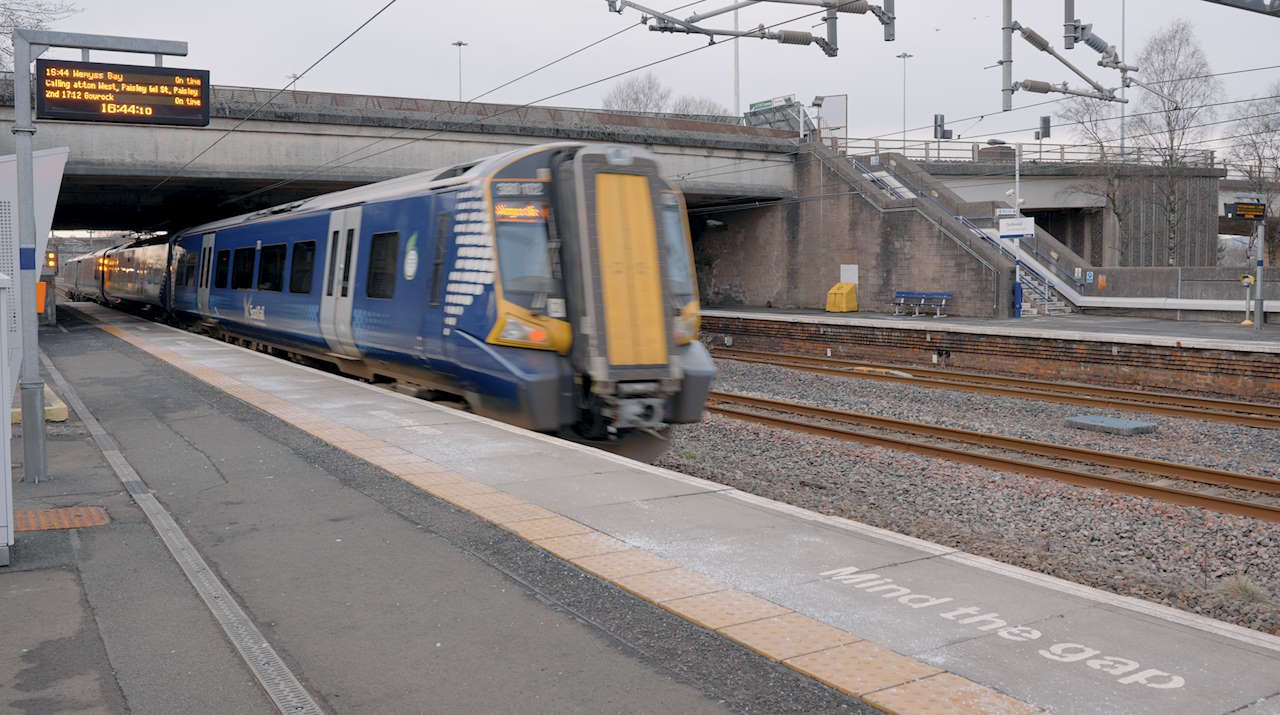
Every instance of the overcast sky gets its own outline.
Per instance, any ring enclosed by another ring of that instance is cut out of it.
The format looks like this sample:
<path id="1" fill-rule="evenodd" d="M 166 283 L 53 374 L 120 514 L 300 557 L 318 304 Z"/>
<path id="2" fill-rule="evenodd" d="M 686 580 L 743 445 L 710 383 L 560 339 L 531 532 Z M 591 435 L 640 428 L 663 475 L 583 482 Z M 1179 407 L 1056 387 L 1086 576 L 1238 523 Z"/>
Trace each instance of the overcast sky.
<path id="1" fill-rule="evenodd" d="M 1000 56 L 1000 0 L 898 0 L 897 42 L 884 43 L 880 26 L 871 16 L 841 15 L 839 58 L 827 58 L 819 49 L 755 40 L 741 40 L 742 103 L 793 93 L 809 101 L 814 95 L 850 94 L 851 136 L 872 136 L 900 131 L 902 120 L 902 62 L 894 56 L 909 51 L 907 125 L 928 126 L 935 111 L 954 119 L 990 112 L 981 122 L 950 122 L 958 135 L 1003 132 L 1010 138 L 1030 140 L 1037 116 L 1053 106 L 1000 115 L 1000 69 L 988 69 Z M 620 15 L 608 12 L 605 0 L 486 0 L 479 2 L 401 0 L 301 81 L 300 89 L 453 99 L 457 97 L 457 54 L 451 42 L 464 39 L 464 91 L 468 98 L 640 20 L 634 9 Z M 171 64 L 211 70 L 214 84 L 280 87 L 387 2 L 383 0 L 77 0 L 83 11 L 55 26 L 65 30 L 186 40 L 191 54 Z M 1148 36 L 1178 17 L 1193 23 L 1215 72 L 1280 64 L 1280 20 L 1196 0 L 1127 0 L 1127 56 L 1133 61 Z M 485 98 L 522 104 L 705 44 L 705 39 L 635 29 Z M 731 44 L 726 42 L 656 66 L 653 70 L 679 93 L 706 95 L 728 106 L 733 100 Z M 1057 0 L 1015 0 L 1015 17 L 1062 47 L 1062 3 Z M 1077 14 L 1111 43 L 1121 44 L 1121 0 L 1077 0 Z M 1014 79 L 1074 80 L 1066 69 L 1016 38 Z M 1222 78 L 1227 99 L 1250 97 L 1280 80 L 1280 69 Z M 771 24 L 804 13 L 804 6 L 764 3 L 742 12 L 742 25 Z M 546 102 L 564 106 L 598 106 L 610 84 L 604 82 Z M 1097 55 L 1082 45 L 1066 56 L 1112 87 L 1117 77 L 1095 66 Z M 682 14 L 728 5 L 731 0 L 705 0 Z M 1014 106 L 1043 101 L 1046 96 L 1019 93 Z M 791 23 L 790 29 L 808 29 L 816 18 Z M 103 61 L 130 61 L 104 55 Z"/>

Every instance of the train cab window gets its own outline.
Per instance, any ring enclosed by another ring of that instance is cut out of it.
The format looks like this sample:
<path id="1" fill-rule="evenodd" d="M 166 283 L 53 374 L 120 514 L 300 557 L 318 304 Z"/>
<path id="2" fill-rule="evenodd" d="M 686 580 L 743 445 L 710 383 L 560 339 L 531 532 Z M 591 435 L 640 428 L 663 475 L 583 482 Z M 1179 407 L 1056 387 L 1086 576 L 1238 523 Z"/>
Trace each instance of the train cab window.
<path id="1" fill-rule="evenodd" d="M 371 239 L 369 267 L 367 272 L 366 295 L 371 298 L 389 299 L 393 297 L 396 283 L 397 261 L 399 250 L 399 232 L 386 232 L 373 235 Z"/>
<path id="2" fill-rule="evenodd" d="M 293 250 L 289 289 L 291 293 L 298 293 L 305 294 L 310 293 L 312 288 L 316 247 L 316 241 L 305 241 L 294 244 Z"/>
<path id="3" fill-rule="evenodd" d="M 283 244 L 262 246 L 260 253 L 257 287 L 258 290 L 279 292 L 283 290 L 284 271 L 287 254 L 287 246 Z"/>
<path id="4" fill-rule="evenodd" d="M 503 204 L 497 204 L 495 226 L 498 260 L 504 298 L 525 308 L 539 308 L 538 301 L 560 296 L 560 283 L 552 273 L 546 207 L 542 202 L 522 202 L 509 207 L 505 213 Z"/>
<path id="5" fill-rule="evenodd" d="M 230 274 L 231 254 L 231 250 L 222 250 L 217 252 L 217 262 L 215 287 L 219 289 L 224 289 L 228 287 L 228 279 Z"/>
<path id="6" fill-rule="evenodd" d="M 685 299 L 692 299 L 695 289 L 688 239 L 686 234 L 684 218 L 676 194 L 663 194 L 662 223 L 662 245 L 664 256 L 664 277 L 670 294 Z"/>
<path id="7" fill-rule="evenodd" d="M 252 247 L 235 249 L 234 253 L 231 274 L 231 289 L 253 289 L 254 268 L 256 248 Z"/>
<path id="8" fill-rule="evenodd" d="M 196 252 L 189 250 L 184 253 L 186 264 L 182 285 L 185 287 L 194 287 L 196 283 L 196 279 L 198 264 L 198 256 Z"/>
<path id="9" fill-rule="evenodd" d="M 449 231 L 452 223 L 453 211 L 444 211 L 437 214 L 437 223 L 435 233 L 435 245 L 431 279 L 430 306 L 436 307 L 441 305 L 444 288 L 444 266 L 447 255 L 448 240 L 450 236 Z"/>

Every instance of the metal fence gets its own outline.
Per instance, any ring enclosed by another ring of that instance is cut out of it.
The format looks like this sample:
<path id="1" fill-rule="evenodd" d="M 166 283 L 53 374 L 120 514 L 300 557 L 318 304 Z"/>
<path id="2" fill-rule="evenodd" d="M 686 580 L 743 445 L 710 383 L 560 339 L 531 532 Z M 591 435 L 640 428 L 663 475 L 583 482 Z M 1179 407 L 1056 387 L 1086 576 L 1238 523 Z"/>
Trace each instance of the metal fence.
<path id="1" fill-rule="evenodd" d="M 1023 163 L 1092 164 L 1100 163 L 1157 166 L 1165 164 L 1166 156 L 1148 147 L 1128 146 L 1122 151 L 1114 146 L 1053 144 L 1038 142 L 993 145 L 984 143 L 948 140 L 907 140 L 880 138 L 852 138 L 847 140 L 831 139 L 834 148 L 851 156 L 877 155 L 883 152 L 899 153 L 916 162 L 1014 162 L 1017 147 L 1021 146 Z M 1178 166 L 1199 167 L 1220 167 L 1214 150 L 1193 150 L 1184 152 L 1177 162 Z"/>

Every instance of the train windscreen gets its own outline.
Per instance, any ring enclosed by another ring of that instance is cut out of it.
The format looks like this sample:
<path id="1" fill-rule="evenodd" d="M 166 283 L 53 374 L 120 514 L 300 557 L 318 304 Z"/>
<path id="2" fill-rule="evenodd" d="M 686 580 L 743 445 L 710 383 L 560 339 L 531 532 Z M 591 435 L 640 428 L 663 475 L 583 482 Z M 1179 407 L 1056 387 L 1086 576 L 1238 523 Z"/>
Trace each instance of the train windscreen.
<path id="1" fill-rule="evenodd" d="M 553 260 L 547 224 L 550 209 L 542 195 L 546 188 L 542 182 L 503 182 L 495 185 L 494 215 L 498 265 L 504 299 L 535 311 L 545 310 L 547 299 L 563 297 L 560 281 L 553 270 Z"/>
<path id="2" fill-rule="evenodd" d="M 664 194 L 662 214 L 663 229 L 662 233 L 665 258 L 665 279 L 670 294 L 685 301 L 692 300 L 695 292 L 692 263 L 684 221 L 678 199 L 675 194 Z"/>

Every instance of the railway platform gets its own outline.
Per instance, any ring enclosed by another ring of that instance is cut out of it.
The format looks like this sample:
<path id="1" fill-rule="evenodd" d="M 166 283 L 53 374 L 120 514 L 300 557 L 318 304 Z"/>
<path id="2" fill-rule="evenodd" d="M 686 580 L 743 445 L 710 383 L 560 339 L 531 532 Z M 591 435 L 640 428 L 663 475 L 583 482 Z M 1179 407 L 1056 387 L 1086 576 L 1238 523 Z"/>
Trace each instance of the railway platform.
<path id="1" fill-rule="evenodd" d="M 337 711 L 569 711 L 998 713 L 1280 713 L 1280 638 L 1158 605 L 1081 586 L 847 520 L 822 515 L 586 448 L 90 305 L 67 305 L 75 313 L 43 338 L 49 377 L 90 437 L 73 441 L 97 482 L 74 501 L 104 507 L 114 522 L 135 526 L 128 536 L 76 536 L 55 589 L 82 589 L 98 624 L 100 655 L 116 673 L 121 699 L 223 686 L 193 674 L 200 664 L 161 656 L 166 648 L 215 660 L 227 696 L 263 712 L 284 702 Z M 124 592 L 97 591 L 82 563 L 113 547 Z M 6 613 L 13 613 L 24 592 L 5 588 L 36 550 L 20 538 L 15 573 L 0 572 Z M 173 599 L 130 579 L 131 574 L 164 574 Z M 147 596 L 167 611 L 140 616 L 130 599 Z M 22 631 L 42 646 L 38 628 Z"/>
<path id="2" fill-rule="evenodd" d="M 1260 330 L 1235 324 L 1084 315 L 1044 316 L 1009 320 L 927 316 L 909 317 L 875 314 L 833 314 L 820 311 L 723 308 L 703 311 L 703 333 L 713 347 L 730 347 L 760 351 L 856 358 L 905 365 L 945 365 L 960 369 L 1038 378 L 1181 391 L 1193 390 L 1248 399 L 1280 400 L 1280 326 L 1269 325 Z"/>

